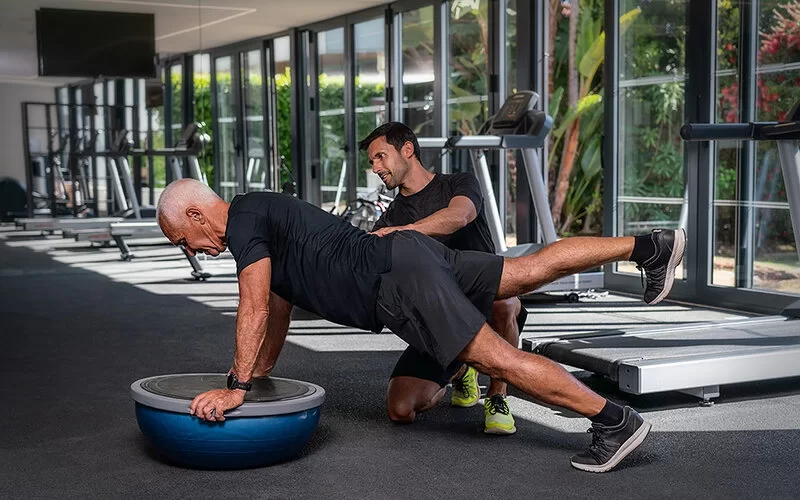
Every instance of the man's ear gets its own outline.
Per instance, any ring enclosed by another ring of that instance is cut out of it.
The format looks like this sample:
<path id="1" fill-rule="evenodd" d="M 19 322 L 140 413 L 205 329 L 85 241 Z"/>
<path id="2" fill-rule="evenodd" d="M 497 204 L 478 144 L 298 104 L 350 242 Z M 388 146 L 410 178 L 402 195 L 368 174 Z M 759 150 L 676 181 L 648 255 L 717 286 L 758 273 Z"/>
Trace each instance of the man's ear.
<path id="1" fill-rule="evenodd" d="M 198 208 L 194 207 L 188 207 L 186 210 L 186 214 L 193 222 L 197 222 L 201 224 L 205 224 L 205 218 L 202 212 Z"/>
<path id="2" fill-rule="evenodd" d="M 402 155 L 405 159 L 410 159 L 415 156 L 414 155 L 414 148 L 413 144 L 409 141 L 406 141 L 401 149 Z"/>

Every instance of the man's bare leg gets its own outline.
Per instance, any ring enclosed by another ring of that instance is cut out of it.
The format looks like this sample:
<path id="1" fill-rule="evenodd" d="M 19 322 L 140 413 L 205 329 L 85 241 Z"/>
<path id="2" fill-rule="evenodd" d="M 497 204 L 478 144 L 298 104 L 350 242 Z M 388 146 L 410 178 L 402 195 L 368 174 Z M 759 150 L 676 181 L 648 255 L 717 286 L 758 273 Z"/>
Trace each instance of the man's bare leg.
<path id="1" fill-rule="evenodd" d="M 542 402 L 571 410 L 592 420 L 593 441 L 589 451 L 572 457 L 571 464 L 578 469 L 594 472 L 605 472 L 617 465 L 620 461 L 643 442 L 650 430 L 650 424 L 644 421 L 638 413 L 627 407 L 623 409 L 600 396 L 576 379 L 558 364 L 544 357 L 512 347 L 485 323 L 474 338 L 458 356 L 459 360 L 472 366 L 491 377 L 503 380 Z M 603 422 L 612 408 L 623 415 L 610 422 Z"/>
<path id="2" fill-rule="evenodd" d="M 634 247 L 634 237 L 573 237 L 560 240 L 545 247 L 535 253 L 520 257 L 505 259 L 501 280 L 496 299 L 504 299 L 519 296 L 537 289 L 560 278 L 613 262 L 629 260 Z"/>
<path id="3" fill-rule="evenodd" d="M 517 318 L 520 313 L 522 306 L 520 300 L 516 297 L 497 301 L 493 305 L 492 321 L 491 326 L 504 340 L 514 347 L 518 347 L 519 343 L 519 331 L 517 323 Z M 496 394 L 502 394 L 504 397 L 507 393 L 507 385 L 503 380 L 492 378 L 491 377 L 486 396 L 488 398 Z"/>
<path id="4" fill-rule="evenodd" d="M 587 417 L 595 416 L 600 412 L 605 404 L 605 399 L 594 392 L 576 379 L 560 365 L 544 357 L 523 351 L 512 346 L 485 324 L 475 337 L 459 355 L 459 359 L 493 378 L 507 382 L 540 401 L 568 409 Z"/>

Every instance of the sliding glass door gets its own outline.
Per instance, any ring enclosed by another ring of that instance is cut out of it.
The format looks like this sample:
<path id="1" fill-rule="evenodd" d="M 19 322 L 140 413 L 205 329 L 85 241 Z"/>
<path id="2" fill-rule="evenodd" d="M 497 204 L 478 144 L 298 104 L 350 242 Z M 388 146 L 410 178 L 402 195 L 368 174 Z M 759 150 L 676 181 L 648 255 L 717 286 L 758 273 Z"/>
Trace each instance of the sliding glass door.
<path id="1" fill-rule="evenodd" d="M 231 200 L 237 193 L 275 189 L 276 182 L 272 162 L 270 136 L 266 119 L 268 115 L 267 96 L 271 72 L 267 70 L 270 51 L 265 47 L 259 45 L 239 48 L 213 56 L 213 74 L 215 163 L 216 167 L 215 188 L 223 199 Z"/>

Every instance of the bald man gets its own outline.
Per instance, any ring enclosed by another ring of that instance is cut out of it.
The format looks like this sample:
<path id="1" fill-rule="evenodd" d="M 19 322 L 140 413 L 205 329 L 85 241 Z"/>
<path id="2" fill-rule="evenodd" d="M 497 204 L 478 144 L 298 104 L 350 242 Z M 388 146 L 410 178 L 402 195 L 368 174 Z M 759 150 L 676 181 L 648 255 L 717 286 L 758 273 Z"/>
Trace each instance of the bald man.
<path id="1" fill-rule="evenodd" d="M 224 421 L 224 412 L 241 405 L 253 377 L 269 375 L 285 341 L 292 305 L 297 305 L 332 322 L 379 333 L 385 325 L 398 336 L 445 367 L 457 361 L 510 384 L 543 403 L 566 408 L 591 420 L 592 441 L 587 451 L 571 457 L 572 466 L 584 471 L 607 472 L 644 441 L 651 427 L 633 408 L 620 406 L 596 394 L 552 360 L 514 348 L 485 323 L 494 301 L 525 294 L 561 277 L 615 261 L 632 260 L 648 275 L 644 301 L 653 305 L 668 295 L 685 247 L 684 231 L 658 230 L 646 236 L 609 238 L 583 237 L 563 239 L 529 256 L 505 259 L 488 253 L 452 250 L 431 238 L 411 230 L 396 231 L 383 237 L 367 233 L 317 207 L 286 195 L 266 191 L 236 196 L 230 204 L 217 197 L 206 185 L 188 178 L 168 185 L 158 203 L 158 221 L 171 243 L 184 246 L 189 253 L 204 252 L 216 256 L 228 247 L 236 260 L 240 299 L 237 316 L 235 355 L 227 389 L 212 390 L 195 397 L 190 406 L 191 414 L 208 421 Z M 402 148 L 385 154 L 414 154 Z"/>

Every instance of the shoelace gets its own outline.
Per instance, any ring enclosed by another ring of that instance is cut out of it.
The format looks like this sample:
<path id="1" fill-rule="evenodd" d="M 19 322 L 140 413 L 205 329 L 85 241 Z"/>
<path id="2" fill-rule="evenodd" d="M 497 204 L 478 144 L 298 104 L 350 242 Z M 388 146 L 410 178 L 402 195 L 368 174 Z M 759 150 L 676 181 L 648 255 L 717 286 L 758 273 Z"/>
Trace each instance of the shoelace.
<path id="1" fill-rule="evenodd" d="M 466 376 L 466 372 L 462 377 L 455 378 L 452 383 L 454 389 L 463 393 L 464 393 L 465 397 L 470 397 L 469 391 L 464 380 Z"/>
<path id="2" fill-rule="evenodd" d="M 609 452 L 613 451 L 606 443 L 603 436 L 603 430 L 593 426 L 586 431 L 592 435 L 592 442 L 589 447 L 589 453 L 600 463 L 604 463 Z"/>
<path id="3" fill-rule="evenodd" d="M 665 278 L 667 266 L 665 265 L 654 269 L 650 269 L 646 274 L 643 266 L 637 265 L 636 267 L 640 272 L 641 285 L 645 288 L 645 274 L 647 279 L 647 283 L 646 288 L 650 288 L 660 281 L 663 281 Z"/>
<path id="4" fill-rule="evenodd" d="M 509 408 L 505 400 L 502 396 L 492 396 L 488 401 L 488 409 L 489 413 L 493 415 L 497 413 L 500 413 L 507 416 L 510 412 Z"/>

